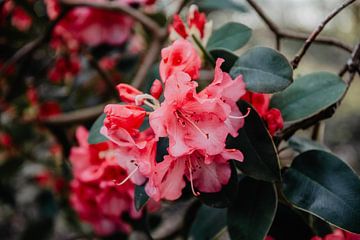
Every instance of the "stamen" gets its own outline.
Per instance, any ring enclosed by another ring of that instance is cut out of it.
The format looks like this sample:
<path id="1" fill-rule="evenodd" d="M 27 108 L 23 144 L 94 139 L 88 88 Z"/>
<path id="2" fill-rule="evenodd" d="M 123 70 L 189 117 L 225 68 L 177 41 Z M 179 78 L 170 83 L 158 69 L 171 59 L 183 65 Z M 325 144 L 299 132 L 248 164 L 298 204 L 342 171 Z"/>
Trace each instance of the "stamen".
<path id="1" fill-rule="evenodd" d="M 191 189 L 194 196 L 199 196 L 200 194 L 200 193 L 195 191 L 193 184 L 192 171 L 192 167 L 190 157 L 188 157 L 189 167 L 188 171 L 189 169 L 190 179 Z"/>
<path id="2" fill-rule="evenodd" d="M 209 134 L 205 132 L 197 126 L 194 122 L 179 111 L 177 112 L 180 113 L 181 117 L 183 118 L 188 122 L 197 130 L 207 139 L 209 139 Z"/>
<path id="3" fill-rule="evenodd" d="M 157 99 L 152 96 L 148 94 L 142 94 L 135 96 L 135 104 L 139 106 L 142 105 L 142 102 L 146 105 L 154 109 L 154 110 L 160 107 L 160 103 Z M 152 103 L 148 101 L 147 100 L 153 101 L 152 102 Z"/>
<path id="4" fill-rule="evenodd" d="M 126 182 L 137 172 L 138 168 L 137 166 L 126 178 L 119 183 L 118 184 L 116 180 L 113 180 L 114 183 L 119 186 L 125 183 Z"/>
<path id="5" fill-rule="evenodd" d="M 229 115 L 229 118 L 234 119 L 244 119 L 245 118 L 250 114 L 251 108 L 247 108 L 247 113 L 245 115 L 241 116 L 235 116 Z"/>
<path id="6" fill-rule="evenodd" d="M 115 156 L 116 151 L 113 149 L 108 149 L 110 150 L 101 151 L 98 153 L 98 157 L 101 159 L 107 159 L 105 158 L 109 157 Z"/>

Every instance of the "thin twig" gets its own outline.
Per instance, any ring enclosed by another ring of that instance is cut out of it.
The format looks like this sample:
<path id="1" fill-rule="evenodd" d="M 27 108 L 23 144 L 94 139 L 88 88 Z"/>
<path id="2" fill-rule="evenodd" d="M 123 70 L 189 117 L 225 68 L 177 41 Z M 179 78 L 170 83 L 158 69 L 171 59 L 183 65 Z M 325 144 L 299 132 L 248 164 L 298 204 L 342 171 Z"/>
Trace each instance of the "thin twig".
<path id="1" fill-rule="evenodd" d="M 56 19 L 51 22 L 45 31 L 43 35 L 21 47 L 10 59 L 6 61 L 2 67 L 0 69 L 0 75 L 4 73 L 7 69 L 8 67 L 13 65 L 15 64 L 22 59 L 29 55 L 30 55 L 40 47 L 41 47 L 43 43 L 47 42 L 51 37 L 52 32 L 55 27 L 60 20 L 67 14 L 67 10 L 63 10 Z"/>
<path id="2" fill-rule="evenodd" d="M 280 47 L 280 40 L 283 39 L 288 39 L 304 41 L 308 38 L 308 35 L 306 34 L 297 33 L 292 31 L 280 30 L 280 28 L 271 20 L 257 3 L 253 0 L 247 0 L 247 1 L 274 34 L 275 34 L 276 38 L 276 48 L 279 49 Z M 346 51 L 350 53 L 352 52 L 352 47 L 351 47 L 340 41 L 336 39 L 328 37 L 317 37 L 317 38 L 313 40 L 313 42 L 321 44 L 335 46 Z"/>
<path id="3" fill-rule="evenodd" d="M 291 62 L 293 69 L 296 69 L 299 63 L 304 55 L 318 35 L 319 35 L 329 21 L 333 19 L 336 15 L 348 6 L 356 1 L 357 0 L 347 0 L 347 1 L 337 8 L 330 13 L 317 27 L 309 36 L 302 47 Z"/>
<path id="4" fill-rule="evenodd" d="M 156 59 L 159 55 L 161 50 L 162 40 L 157 39 L 153 39 L 149 47 L 145 56 L 144 57 L 139 69 L 138 69 L 136 74 L 132 82 L 132 85 L 136 88 L 140 88 L 142 85 L 147 74 L 147 73 Z"/>
<path id="5" fill-rule="evenodd" d="M 347 64 L 347 72 L 349 73 L 349 77 L 345 82 L 347 85 L 346 91 L 338 102 L 330 106 L 324 110 L 313 116 L 297 123 L 295 123 L 284 129 L 278 137 L 283 140 L 287 140 L 299 130 L 308 128 L 312 126 L 322 120 L 329 118 L 333 115 L 340 104 L 345 97 L 350 87 L 359 68 L 360 64 L 360 42 L 354 49 L 352 55 Z M 338 75 L 344 74 L 342 69 Z"/>
<path id="6" fill-rule="evenodd" d="M 88 50 L 87 52 L 86 50 L 85 55 L 89 62 L 92 67 L 96 70 L 107 86 L 108 89 L 111 93 L 115 99 L 119 99 L 119 96 L 117 91 L 116 90 L 116 86 L 111 78 L 107 72 L 103 70 L 91 53 Z"/>
<path id="7" fill-rule="evenodd" d="M 124 4 L 122 4 L 116 1 L 95 2 L 91 2 L 86 0 L 61 0 L 61 2 L 64 6 L 71 7 L 77 7 L 81 6 L 92 7 L 94 8 L 107 10 L 119 12 L 123 13 L 133 18 L 139 22 L 143 25 L 159 38 L 163 38 L 166 33 L 156 22 L 149 17 L 142 13 L 142 12 L 135 9 Z"/>

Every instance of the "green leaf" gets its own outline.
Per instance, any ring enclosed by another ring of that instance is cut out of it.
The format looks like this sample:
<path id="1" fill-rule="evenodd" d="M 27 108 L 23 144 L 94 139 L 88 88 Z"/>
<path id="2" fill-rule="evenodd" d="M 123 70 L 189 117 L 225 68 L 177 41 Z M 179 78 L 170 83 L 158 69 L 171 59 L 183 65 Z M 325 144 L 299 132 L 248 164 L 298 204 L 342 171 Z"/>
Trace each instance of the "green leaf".
<path id="1" fill-rule="evenodd" d="M 243 5 L 239 3 L 235 3 L 234 1 L 230 0 L 223 0 L 219 1 L 211 0 L 198 0 L 194 2 L 199 6 L 200 10 L 216 10 L 227 9 L 234 10 L 242 12 L 247 12 L 247 8 Z"/>
<path id="2" fill-rule="evenodd" d="M 209 50 L 220 48 L 228 49 L 233 51 L 238 49 L 245 45 L 250 39 L 252 30 L 248 27 L 242 24 L 234 22 L 229 22 L 213 32 L 207 44 L 206 49 Z"/>
<path id="3" fill-rule="evenodd" d="M 232 67 L 238 58 L 238 56 L 232 52 L 225 49 L 214 49 L 210 50 L 210 53 L 215 60 L 218 58 L 222 58 L 225 60 L 221 67 L 222 70 L 226 72 L 229 72 Z"/>
<path id="4" fill-rule="evenodd" d="M 330 151 L 327 147 L 323 145 L 318 142 L 314 141 L 313 140 L 301 137 L 293 136 L 294 137 L 290 138 L 288 142 L 290 147 L 292 148 L 299 153 L 311 150 L 321 150 L 330 152 Z"/>
<path id="5" fill-rule="evenodd" d="M 339 227 L 355 233 L 360 233 L 360 179 L 344 162 L 335 156 L 327 152 L 316 150 L 311 150 L 298 155 L 294 160 L 290 168 L 283 173 L 283 191 L 288 200 L 298 208 L 315 215 Z"/>
<path id="6" fill-rule="evenodd" d="M 89 144 L 94 144 L 104 142 L 108 140 L 107 138 L 100 133 L 100 130 L 103 125 L 104 120 L 106 116 L 106 114 L 104 113 L 99 116 L 90 129 L 88 140 Z"/>
<path id="7" fill-rule="evenodd" d="M 149 196 L 146 194 L 145 189 L 145 185 L 139 186 L 140 185 L 135 185 L 135 209 L 138 211 L 146 204 L 149 199 Z"/>
<path id="8" fill-rule="evenodd" d="M 231 169 L 231 176 L 227 185 L 223 186 L 220 192 L 212 193 L 205 193 L 201 192 L 199 196 L 200 201 L 209 206 L 215 208 L 226 208 L 232 205 L 237 196 L 238 184 L 238 179 L 235 165 L 232 160 L 230 163 Z"/>
<path id="9" fill-rule="evenodd" d="M 283 90 L 293 82 L 292 75 L 294 74 L 291 66 L 287 59 L 280 53 L 273 49 L 264 47 L 256 47 L 250 49 L 242 55 L 238 59 L 231 70 L 230 73 L 234 78 L 239 75 L 242 74 L 248 90 L 255 92 L 266 93 L 274 93 Z"/>
<path id="10" fill-rule="evenodd" d="M 337 102 L 342 97 L 346 90 L 346 84 L 336 75 L 325 72 L 319 72 L 306 75 L 295 80 L 293 84 L 283 92 L 274 95 L 271 100 L 271 107 L 278 108 L 282 113 L 283 118 L 286 122 L 297 121 L 310 117 Z"/>
<path id="11" fill-rule="evenodd" d="M 245 126 L 239 130 L 239 135 L 235 138 L 229 136 L 227 140 L 227 148 L 232 149 L 232 148 L 239 149 L 244 155 L 244 161 L 240 163 L 237 162 L 237 167 L 245 174 L 256 179 L 271 182 L 281 180 L 279 162 L 275 147 L 271 137 L 266 128 L 261 118 L 253 107 L 244 101 L 239 101 L 237 104 L 241 112 L 245 113 L 250 106 L 251 109 L 250 114 L 245 119 Z"/>
<path id="12" fill-rule="evenodd" d="M 266 237 L 274 218 L 277 206 L 277 197 L 275 188 L 273 184 L 268 182 L 260 181 L 247 177 L 239 182 L 239 194 L 236 200 L 236 204 L 229 208 L 228 211 L 227 224 L 229 233 L 232 240 L 262 240 Z"/>
<path id="13" fill-rule="evenodd" d="M 226 225 L 226 217 L 227 213 L 226 209 L 213 208 L 203 205 L 198 211 L 195 219 L 193 223 L 190 231 L 190 235 L 191 239 L 198 240 L 209 240 L 214 238 Z"/>

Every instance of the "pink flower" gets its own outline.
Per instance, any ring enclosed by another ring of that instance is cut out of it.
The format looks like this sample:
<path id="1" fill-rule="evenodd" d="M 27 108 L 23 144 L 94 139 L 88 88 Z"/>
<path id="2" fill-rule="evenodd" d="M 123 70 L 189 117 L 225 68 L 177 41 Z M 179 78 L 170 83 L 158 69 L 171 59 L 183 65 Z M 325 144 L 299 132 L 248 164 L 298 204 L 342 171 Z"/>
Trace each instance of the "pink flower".
<path id="1" fill-rule="evenodd" d="M 26 31 L 30 28 L 32 23 L 32 19 L 25 10 L 21 7 L 15 5 L 14 1 L 10 0 L 8 0 L 3 4 L 3 8 L 1 9 L 1 13 L 5 16 L 11 15 L 11 24 L 19 30 L 22 31 Z"/>
<path id="2" fill-rule="evenodd" d="M 188 36 L 187 30 L 185 25 L 181 18 L 177 13 L 173 18 L 173 22 L 171 26 L 182 38 L 186 39 Z"/>
<path id="3" fill-rule="evenodd" d="M 151 177 L 150 177 L 145 189 L 149 196 L 157 202 L 161 199 L 172 200 L 176 200 L 181 196 L 182 190 L 185 186 L 184 175 L 190 182 L 194 196 L 199 194 L 196 190 L 203 192 L 217 192 L 221 190 L 222 186 L 227 184 L 230 178 L 231 170 L 228 162 L 227 161 L 231 159 L 241 161 L 243 160 L 243 156 L 239 150 L 226 150 L 221 154 L 210 156 L 206 156 L 199 151 L 196 151 L 191 154 L 176 158 L 170 155 L 165 156 L 163 161 L 157 164 Z"/>
<path id="4" fill-rule="evenodd" d="M 282 116 L 280 110 L 274 108 L 269 110 L 268 110 L 263 117 L 263 118 L 267 125 L 268 130 L 271 135 L 274 135 L 277 131 L 282 129 L 284 125 L 283 126 L 283 121 Z"/>
<path id="5" fill-rule="evenodd" d="M 195 5 L 192 5 L 190 9 L 189 13 L 187 17 L 187 22 L 190 29 L 196 28 L 195 29 L 200 33 L 200 38 L 203 39 L 205 34 L 206 17 L 205 13 L 200 13 L 198 9 Z"/>
<path id="6" fill-rule="evenodd" d="M 134 104 L 135 102 L 135 97 L 138 95 L 143 94 L 142 92 L 128 84 L 125 84 L 121 83 L 119 84 L 118 84 L 116 88 L 117 88 L 121 101 L 126 102 L 124 103 Z"/>
<path id="7" fill-rule="evenodd" d="M 162 59 L 160 63 L 160 75 L 163 82 L 164 82 L 174 73 L 180 71 L 184 72 L 190 75 L 191 79 L 197 79 L 199 76 L 199 72 L 201 65 L 201 60 L 196 50 L 191 43 L 186 40 L 180 39 L 175 41 L 172 45 L 166 48 L 162 49 L 161 53 Z"/>
<path id="8" fill-rule="evenodd" d="M 45 0 L 46 7 L 47 13 L 50 19 L 53 20 L 57 18 L 60 13 L 61 9 L 60 8 L 60 2 L 59 4 L 58 0 Z"/>
<path id="9" fill-rule="evenodd" d="M 240 77 L 233 81 L 228 74 L 221 71 L 220 66 L 223 60 L 218 59 L 214 81 L 208 87 L 198 94 L 196 92 L 197 83 L 191 80 L 190 76 L 183 72 L 176 72 L 166 81 L 164 95 L 165 99 L 160 108 L 151 113 L 149 118 L 151 126 L 157 137 L 169 137 L 169 151 L 170 155 L 177 157 L 191 153 L 196 150 L 204 151 L 208 155 L 214 155 L 219 154 L 225 149 L 225 139 L 229 133 L 236 136 L 238 130 L 243 124 L 242 115 L 235 103 L 241 96 L 244 92 L 244 85 Z"/>
<path id="10" fill-rule="evenodd" d="M 78 74 L 80 70 L 80 62 L 78 57 L 74 54 L 73 56 L 63 57 L 61 57 L 57 58 L 53 67 L 49 72 L 48 75 L 49 78 L 52 82 L 57 83 L 68 78 L 71 78 Z"/>
<path id="11" fill-rule="evenodd" d="M 159 99 L 159 98 L 161 95 L 163 91 L 163 89 L 162 84 L 160 80 L 156 79 L 153 83 L 150 89 L 150 93 L 154 98 Z"/>
<path id="12" fill-rule="evenodd" d="M 141 149 L 145 147 L 146 141 L 139 138 L 139 129 L 145 119 L 146 113 L 144 109 L 140 107 L 133 105 L 110 104 L 105 107 L 104 112 L 106 115 L 104 122 L 104 126 L 101 130 L 101 133 L 120 146 L 135 146 Z"/>
<path id="13" fill-rule="evenodd" d="M 130 226 L 122 217 L 127 212 L 131 218 L 137 218 L 141 216 L 141 213 L 137 212 L 134 207 L 134 185 L 128 181 L 121 185 L 115 184 L 114 179 L 125 179 L 127 176 L 126 171 L 119 166 L 115 157 L 112 151 L 113 147 L 112 143 L 108 142 L 92 145 L 87 144 L 88 131 L 81 126 L 76 133 L 80 146 L 71 148 L 70 161 L 73 166 L 74 178 L 71 183 L 71 188 L 70 201 L 72 206 L 82 220 L 91 224 L 95 232 L 99 235 L 108 235 L 117 231 L 121 231 L 128 234 L 131 230 Z"/>

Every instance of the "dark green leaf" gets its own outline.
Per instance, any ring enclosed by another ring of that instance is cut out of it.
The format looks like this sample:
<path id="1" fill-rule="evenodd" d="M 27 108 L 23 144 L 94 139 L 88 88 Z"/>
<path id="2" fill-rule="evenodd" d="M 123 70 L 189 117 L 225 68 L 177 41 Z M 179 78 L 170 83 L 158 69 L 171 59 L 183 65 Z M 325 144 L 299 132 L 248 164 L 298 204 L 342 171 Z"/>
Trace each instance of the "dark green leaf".
<path id="1" fill-rule="evenodd" d="M 156 158 L 156 162 L 162 162 L 165 155 L 169 155 L 168 154 L 167 148 L 169 147 L 169 138 L 167 137 L 160 137 L 158 143 L 157 141 Z"/>
<path id="2" fill-rule="evenodd" d="M 335 156 L 327 152 L 316 150 L 311 150 L 298 155 L 294 160 L 290 168 L 285 171 L 283 175 L 283 192 L 290 202 L 300 209 L 311 213 L 335 225 L 352 232 L 360 233 L 360 203 L 359 199 L 360 193 L 360 179 L 344 162 Z"/>
<path id="3" fill-rule="evenodd" d="M 100 133 L 100 130 L 103 125 L 104 120 L 106 116 L 105 113 L 102 113 L 94 123 L 91 128 L 89 134 L 88 141 L 90 144 L 94 144 L 104 142 L 108 140 L 107 138 Z"/>
<path id="4" fill-rule="evenodd" d="M 277 197 L 275 188 L 273 184 L 268 182 L 260 181 L 247 177 L 246 177 L 239 182 L 239 194 L 236 200 L 236 204 L 229 208 L 228 213 L 227 222 L 228 230 L 232 240 L 262 240 L 266 237 L 274 218 L 277 206 Z"/>
<path id="5" fill-rule="evenodd" d="M 136 185 L 135 188 L 135 207 L 138 211 L 146 204 L 149 199 L 149 197 L 146 193 L 145 190 L 145 186 L 140 186 Z"/>
<path id="6" fill-rule="evenodd" d="M 245 45 L 249 40 L 250 39 L 252 30 L 246 26 L 242 24 L 233 22 L 229 22 L 213 32 L 207 44 L 206 49 L 209 50 L 220 48 L 228 49 L 233 51 L 238 49 Z"/>
<path id="7" fill-rule="evenodd" d="M 199 199 L 205 204 L 211 207 L 216 208 L 226 208 L 232 205 L 237 196 L 237 191 L 238 179 L 236 170 L 234 162 L 230 162 L 231 166 L 231 176 L 227 185 L 223 186 L 222 190 L 220 192 L 212 193 L 205 193 L 201 192 L 199 196 Z"/>
<path id="8" fill-rule="evenodd" d="M 191 239 L 198 240 L 209 240 L 214 238 L 226 225 L 226 217 L 227 213 L 226 209 L 222 209 L 212 208 L 204 205 L 200 207 L 200 208 L 193 223 L 190 231 L 190 235 Z"/>
<path id="9" fill-rule="evenodd" d="M 247 103 L 239 100 L 238 105 L 241 112 L 245 113 L 250 106 L 251 110 L 249 116 L 245 118 L 245 123 L 244 127 L 240 129 L 238 137 L 234 138 L 229 136 L 227 140 L 227 148 L 232 149 L 232 148 L 239 149 L 244 155 L 244 161 L 237 164 L 237 167 L 245 174 L 259 180 L 270 181 L 280 181 L 280 173 L 279 162 L 275 147 L 271 137 L 268 132 L 262 120 L 256 111 Z"/>
<path id="10" fill-rule="evenodd" d="M 238 56 L 231 52 L 225 49 L 214 49 L 210 50 L 210 53 L 215 60 L 218 58 L 222 58 L 225 60 L 221 67 L 222 70 L 226 72 L 229 72 L 232 67 L 238 58 Z"/>
<path id="11" fill-rule="evenodd" d="M 248 90 L 255 92 L 266 93 L 274 93 L 283 90 L 293 82 L 292 75 L 294 74 L 291 66 L 287 59 L 280 53 L 273 49 L 264 47 L 256 47 L 250 49 L 238 58 L 230 72 L 230 73 L 234 78 L 239 75 L 242 74 Z"/>
<path id="12" fill-rule="evenodd" d="M 312 116 L 335 103 L 342 97 L 346 89 L 346 84 L 336 75 L 325 72 L 319 72 L 306 75 L 295 80 L 293 84 L 283 92 L 274 95 L 271 100 L 271 106 L 280 109 L 285 122 L 296 121 Z"/>
<path id="13" fill-rule="evenodd" d="M 317 142 L 310 139 L 305 138 L 301 137 L 293 136 L 294 137 L 290 138 L 289 142 L 288 142 L 291 148 L 300 153 L 303 152 L 311 150 L 317 150 L 330 151 L 327 147 Z"/>
<path id="14" fill-rule="evenodd" d="M 247 8 L 243 5 L 239 3 L 235 3 L 234 1 L 230 0 L 223 0 L 219 1 L 211 0 L 198 0 L 194 2 L 199 6 L 200 10 L 216 10 L 227 9 L 234 10 L 242 12 L 246 12 L 247 10 Z"/>

